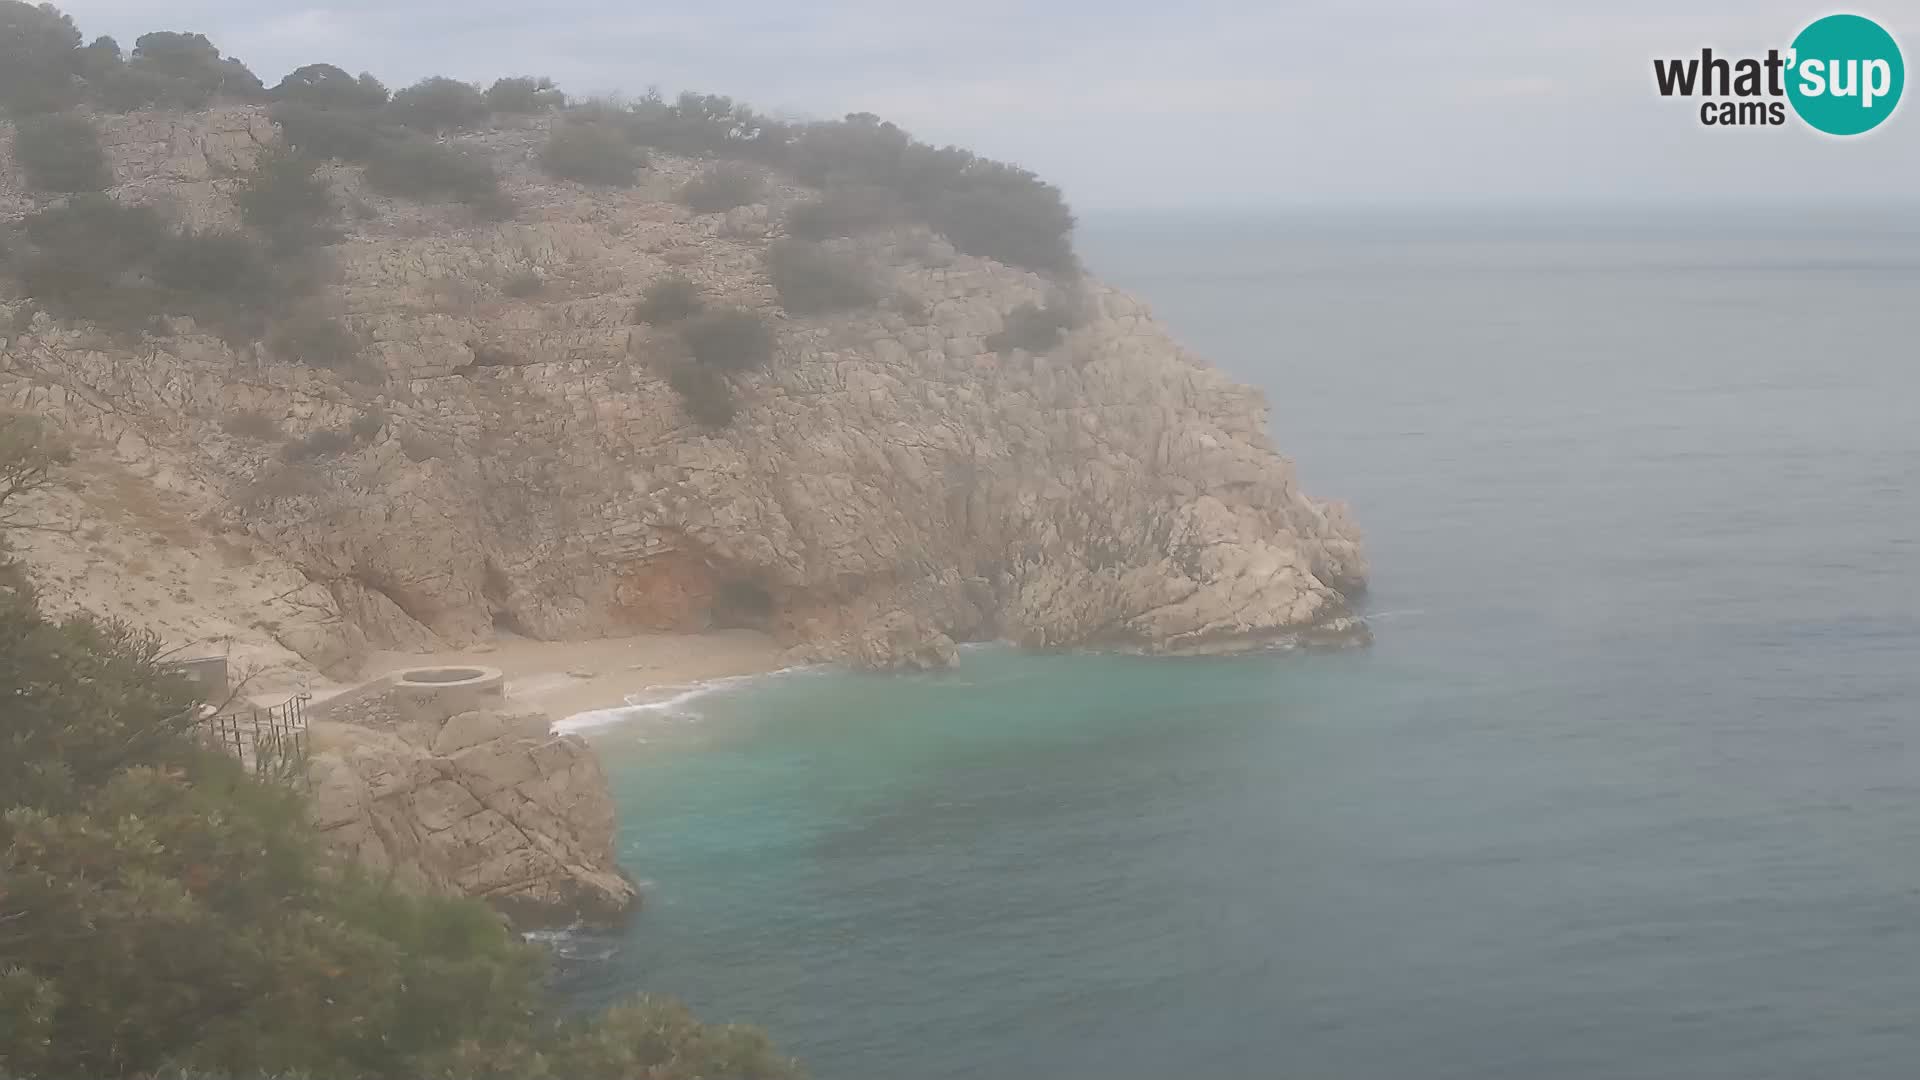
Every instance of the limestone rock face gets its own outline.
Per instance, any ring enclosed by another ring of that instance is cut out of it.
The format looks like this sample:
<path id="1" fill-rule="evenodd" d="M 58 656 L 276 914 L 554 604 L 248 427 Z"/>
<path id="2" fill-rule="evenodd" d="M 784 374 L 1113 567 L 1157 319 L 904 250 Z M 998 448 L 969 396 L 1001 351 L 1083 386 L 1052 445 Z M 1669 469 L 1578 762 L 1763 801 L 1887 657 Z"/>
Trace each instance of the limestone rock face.
<path id="1" fill-rule="evenodd" d="M 485 899 L 522 927 L 614 922 L 638 903 L 637 890 L 614 863 L 615 812 L 597 759 L 579 738 L 549 734 L 547 717 L 478 711 L 440 717 L 387 695 L 375 695 L 339 709 L 313 725 L 315 751 L 309 768 L 312 819 L 331 848 L 411 890 Z"/>
<path id="2" fill-rule="evenodd" d="M 647 628 L 753 624 L 782 635 L 800 657 L 882 667 L 947 665 L 955 642 L 1001 636 L 1032 645 L 1187 651 L 1365 640 L 1349 606 L 1367 578 L 1359 533 L 1343 507 L 1307 497 L 1268 437 L 1264 398 L 1182 349 L 1135 299 L 1090 279 L 1056 280 L 959 253 L 941 237 L 915 226 L 836 243 L 868 262 L 886 298 L 867 310 L 799 319 L 783 312 L 763 266 L 788 206 L 812 193 L 774 180 L 763 203 L 719 214 L 693 214 L 675 194 L 703 166 L 658 154 L 633 190 L 593 191 L 535 171 L 543 131 L 535 125 L 462 138 L 498 163 L 517 212 L 510 222 L 479 221 L 465 208 L 397 202 L 367 188 L 353 167 L 328 167 L 339 196 L 356 208 L 347 239 L 332 250 L 338 297 L 376 372 L 353 379 L 288 362 L 261 344 L 238 349 L 182 320 L 131 357 L 123 344 L 40 315 L 6 344 L 0 396 L 50 401 L 76 427 L 138 434 L 140 451 L 216 491 L 209 516 L 306 573 L 361 642 L 402 649 L 467 643 L 503 628 L 548 639 Z M 650 283 L 669 272 L 693 278 L 712 302 L 760 311 L 777 330 L 777 355 L 766 370 L 733 377 L 737 417 L 719 431 L 692 422 L 664 377 L 681 350 L 674 328 L 636 324 L 632 306 Z M 127 197 L 177 188 L 201 219 L 231 212 L 217 178 L 263 140 L 258 109 L 100 119 Z M 364 422 L 347 453 L 292 466 L 275 447 L 226 435 L 221 422 L 239 412 L 265 413 L 291 438 Z M 1044 352 L 990 350 L 986 343 L 1021 303 L 1073 303 L 1079 324 Z"/>

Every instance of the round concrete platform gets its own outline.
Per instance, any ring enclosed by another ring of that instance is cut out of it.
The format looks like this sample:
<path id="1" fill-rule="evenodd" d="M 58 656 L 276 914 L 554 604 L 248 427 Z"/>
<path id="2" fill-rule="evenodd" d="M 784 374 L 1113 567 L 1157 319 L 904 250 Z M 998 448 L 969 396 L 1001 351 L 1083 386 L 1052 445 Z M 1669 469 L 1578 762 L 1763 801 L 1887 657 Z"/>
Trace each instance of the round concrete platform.
<path id="1" fill-rule="evenodd" d="M 500 670 L 487 667 L 462 665 L 405 669 L 391 675 L 391 685 L 409 700 L 431 704 L 437 710 L 451 714 L 478 709 L 499 708 L 504 705 L 504 676 Z"/>

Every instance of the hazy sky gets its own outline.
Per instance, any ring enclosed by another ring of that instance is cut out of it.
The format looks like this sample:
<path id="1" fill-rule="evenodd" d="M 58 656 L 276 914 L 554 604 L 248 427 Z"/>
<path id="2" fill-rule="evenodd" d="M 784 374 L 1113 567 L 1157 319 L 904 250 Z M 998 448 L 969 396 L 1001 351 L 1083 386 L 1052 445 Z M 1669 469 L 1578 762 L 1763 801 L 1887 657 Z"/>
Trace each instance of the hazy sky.
<path id="1" fill-rule="evenodd" d="M 1920 89 L 1875 133 L 1850 140 L 1827 139 L 1804 127 L 1719 129 L 1700 126 L 1696 103 L 1657 97 L 1650 59 L 1715 50 L 1744 56 L 1787 45 L 1802 25 L 1834 9 L 1806 0 L 1588 0 L 1400 0 L 1299 3 L 968 0 L 950 4 L 766 0 L 664 5 L 602 0 L 78 0 L 63 5 L 89 37 L 109 32 L 125 46 L 150 29 L 199 30 L 271 84 L 292 67 L 319 60 L 374 73 L 395 87 L 432 73 L 479 81 L 514 73 L 551 74 L 570 93 L 693 89 L 734 95 L 775 114 L 826 118 L 857 110 L 877 112 L 931 142 L 953 142 L 1028 166 L 1061 186 L 1079 209 L 1336 201 L 1811 200 L 1834 205 L 1915 197 L 1920 190 Z M 1876 18 L 1902 42 L 1909 67 L 1920 62 L 1920 1 L 1880 0 L 1854 10 Z"/>

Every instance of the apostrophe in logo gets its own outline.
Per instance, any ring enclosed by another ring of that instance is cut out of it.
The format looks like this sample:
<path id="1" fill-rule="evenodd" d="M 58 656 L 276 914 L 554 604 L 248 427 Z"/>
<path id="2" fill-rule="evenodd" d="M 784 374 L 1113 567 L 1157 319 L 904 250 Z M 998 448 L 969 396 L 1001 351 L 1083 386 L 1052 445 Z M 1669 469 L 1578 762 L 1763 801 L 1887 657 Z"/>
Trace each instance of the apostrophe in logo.
<path id="1" fill-rule="evenodd" d="M 1898 45 L 1889 33 L 1873 21 L 1857 15 L 1844 14 L 1825 17 L 1809 25 L 1795 38 L 1789 60 L 1788 98 L 1798 116 L 1811 126 L 1830 135 L 1856 135 L 1875 128 L 1890 115 L 1900 99 L 1904 84 L 1904 64 Z"/>
<path id="2" fill-rule="evenodd" d="M 1703 47 L 1698 58 L 1653 61 L 1656 86 L 1663 97 L 1703 97 L 1698 119 L 1708 127 L 1785 125 L 1789 106 L 1808 126 L 1831 135 L 1852 136 L 1874 129 L 1892 114 L 1904 89 L 1904 63 L 1897 43 L 1885 29 L 1871 19 L 1850 13 L 1821 17 L 1801 31 L 1787 50 L 1769 49 L 1764 58 L 1729 59 Z"/>

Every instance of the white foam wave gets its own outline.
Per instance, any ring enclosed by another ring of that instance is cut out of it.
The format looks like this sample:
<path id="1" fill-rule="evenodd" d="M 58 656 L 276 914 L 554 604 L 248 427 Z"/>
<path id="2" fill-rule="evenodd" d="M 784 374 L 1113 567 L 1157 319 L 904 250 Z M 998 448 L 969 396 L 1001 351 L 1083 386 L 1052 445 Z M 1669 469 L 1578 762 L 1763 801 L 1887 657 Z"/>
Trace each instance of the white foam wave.
<path id="1" fill-rule="evenodd" d="M 689 706 L 692 702 L 713 693 L 773 677 L 806 670 L 797 666 L 765 673 L 727 677 L 690 684 L 659 687 L 627 696 L 625 706 L 579 712 L 553 722 L 551 730 L 559 734 L 581 733 L 632 721 L 650 715 L 678 718 L 697 719 L 699 714 Z"/>
<path id="2" fill-rule="evenodd" d="M 562 929 L 525 931 L 521 935 L 523 940 L 542 947 L 561 960 L 597 962 L 609 959 L 619 950 L 619 943 L 603 933 L 590 931 L 577 924 L 572 927 Z"/>

